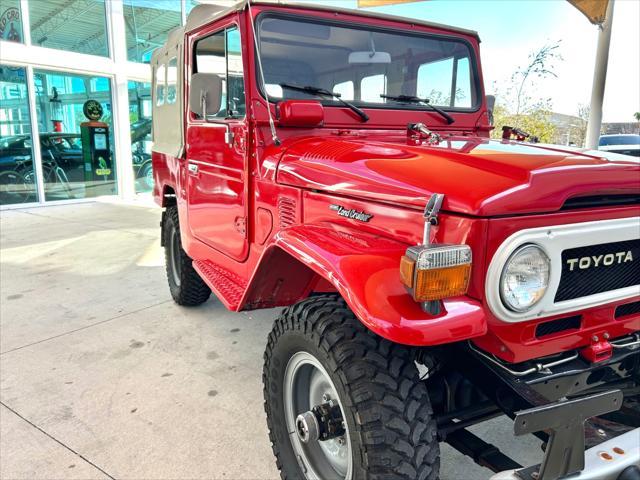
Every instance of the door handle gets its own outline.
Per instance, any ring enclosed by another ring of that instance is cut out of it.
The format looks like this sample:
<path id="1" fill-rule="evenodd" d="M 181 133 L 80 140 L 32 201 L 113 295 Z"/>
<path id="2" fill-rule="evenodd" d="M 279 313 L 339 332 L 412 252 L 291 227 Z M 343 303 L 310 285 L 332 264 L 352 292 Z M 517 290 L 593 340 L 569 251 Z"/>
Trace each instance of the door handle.
<path id="1" fill-rule="evenodd" d="M 198 174 L 199 168 L 197 164 L 189 163 L 188 166 L 189 173 L 196 175 Z"/>

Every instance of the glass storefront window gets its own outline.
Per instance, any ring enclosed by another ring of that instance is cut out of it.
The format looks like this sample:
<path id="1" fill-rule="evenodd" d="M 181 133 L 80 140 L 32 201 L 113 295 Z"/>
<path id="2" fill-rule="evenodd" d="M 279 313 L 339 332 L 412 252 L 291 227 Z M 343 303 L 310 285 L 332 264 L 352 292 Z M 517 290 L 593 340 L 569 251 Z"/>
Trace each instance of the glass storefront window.
<path id="1" fill-rule="evenodd" d="M 18 204 L 38 201 L 37 195 L 35 170 L 33 162 L 32 140 L 27 91 L 26 72 L 25 68 L 0 65 L 0 205 Z"/>
<path id="2" fill-rule="evenodd" d="M 32 44 L 50 48 L 102 56 L 109 56 L 109 51 L 107 38 L 105 0 L 80 0 L 71 2 L 63 0 L 29 1 L 29 11 L 30 27 Z"/>
<path id="3" fill-rule="evenodd" d="M 142 193 L 151 191 L 153 187 L 153 176 L 151 160 L 151 130 L 152 126 L 151 113 L 151 84 L 131 81 L 128 83 L 129 101 L 129 111 L 133 168 L 135 183 L 135 189 L 136 193 Z"/>
<path id="4" fill-rule="evenodd" d="M 24 43 L 24 38 L 22 30 L 22 18 L 20 6 L 20 0 L 3 0 L 0 3 L 0 40 L 9 41 L 20 43 Z"/>
<path id="5" fill-rule="evenodd" d="M 127 56 L 129 61 L 144 63 L 150 63 L 152 51 L 163 45 L 170 31 L 181 24 L 181 16 L 182 2 L 178 0 L 165 0 L 161 1 L 153 0 L 124 0 L 123 10 L 127 27 L 126 32 Z"/>
<path id="6" fill-rule="evenodd" d="M 45 201 L 87 198 L 105 195 L 113 195 L 117 193 L 116 166 L 114 151 L 111 99 L 111 84 L 109 78 L 36 70 L 34 76 L 37 117 L 40 135 Z"/>

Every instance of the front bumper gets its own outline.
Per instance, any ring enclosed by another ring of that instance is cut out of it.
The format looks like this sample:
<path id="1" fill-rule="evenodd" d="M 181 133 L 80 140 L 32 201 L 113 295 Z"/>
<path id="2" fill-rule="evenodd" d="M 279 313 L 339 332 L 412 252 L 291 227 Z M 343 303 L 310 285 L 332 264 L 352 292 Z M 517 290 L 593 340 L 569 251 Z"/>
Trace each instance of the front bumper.
<path id="1" fill-rule="evenodd" d="M 571 480 L 622 480 L 621 475 L 624 471 L 630 480 L 634 478 L 631 474 L 632 467 L 640 465 L 640 428 L 636 428 L 615 438 L 611 439 L 585 451 L 585 465 L 582 471 L 567 477 Z M 498 473 L 492 476 L 490 480 L 523 480 L 523 476 L 519 474 L 519 470 L 512 470 Z M 640 478 L 640 469 L 637 470 L 636 478 Z"/>

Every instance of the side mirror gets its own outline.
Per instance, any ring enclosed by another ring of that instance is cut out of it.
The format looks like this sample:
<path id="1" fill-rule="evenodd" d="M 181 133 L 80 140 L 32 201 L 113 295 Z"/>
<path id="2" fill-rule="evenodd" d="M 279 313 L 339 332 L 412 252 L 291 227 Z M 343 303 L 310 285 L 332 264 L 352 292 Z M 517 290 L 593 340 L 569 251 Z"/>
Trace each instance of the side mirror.
<path id="1" fill-rule="evenodd" d="M 206 120 L 207 115 L 216 113 L 220 110 L 222 95 L 222 81 L 221 77 L 215 74 L 203 73 L 196 73 L 191 76 L 189 99 L 189 105 L 191 112 L 201 118 Z"/>
<path id="2" fill-rule="evenodd" d="M 319 101 L 311 100 L 286 100 L 278 103 L 279 124 L 284 127 L 312 127 L 321 126 L 324 121 L 324 107 Z"/>
<path id="3" fill-rule="evenodd" d="M 487 111 L 490 125 L 494 125 L 494 116 L 493 114 L 495 106 L 496 98 L 494 95 L 486 95 L 486 97 Z"/>

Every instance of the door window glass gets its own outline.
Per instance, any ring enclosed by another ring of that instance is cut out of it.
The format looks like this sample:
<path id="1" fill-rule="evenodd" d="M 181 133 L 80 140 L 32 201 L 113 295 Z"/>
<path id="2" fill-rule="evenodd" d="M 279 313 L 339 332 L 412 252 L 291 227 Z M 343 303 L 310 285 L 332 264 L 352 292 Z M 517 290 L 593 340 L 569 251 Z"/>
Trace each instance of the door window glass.
<path id="1" fill-rule="evenodd" d="M 244 117 L 245 113 L 245 94 L 243 65 L 241 53 L 241 41 L 240 34 L 237 28 L 231 28 L 226 31 L 227 41 L 226 39 L 227 62 L 227 103 L 228 117 Z"/>
<path id="2" fill-rule="evenodd" d="M 45 201 L 76 199 L 117 194 L 116 169 L 113 145 L 111 83 L 108 78 L 35 70 L 34 75 L 36 107 L 40 134 L 41 157 L 45 195 Z"/>
<path id="3" fill-rule="evenodd" d="M 214 74 L 221 77 L 223 85 L 223 96 L 219 112 L 206 112 L 211 116 L 224 118 L 227 114 L 226 107 L 226 69 L 225 46 L 225 32 L 222 31 L 197 41 L 195 45 L 194 68 L 194 73 L 203 73 Z"/>
<path id="4" fill-rule="evenodd" d="M 194 64 L 194 73 L 205 73 L 218 75 L 222 80 L 222 96 L 220 110 L 207 115 L 222 118 L 238 118 L 244 116 L 246 110 L 243 66 L 241 52 L 241 39 L 237 28 L 233 27 L 209 36 L 197 41 L 195 45 Z"/>
<path id="5" fill-rule="evenodd" d="M 128 83 L 129 105 L 129 111 L 133 168 L 136 193 L 148 192 L 152 190 L 154 181 L 153 176 L 151 158 L 151 147 L 152 143 L 151 138 L 152 125 L 151 114 L 151 91 L 150 84 L 146 83 L 130 81 Z"/>
<path id="6" fill-rule="evenodd" d="M 26 73 L 25 68 L 0 65 L 0 205 L 17 204 L 37 201 L 36 180 L 32 149 L 32 140 L 26 82 Z"/>

